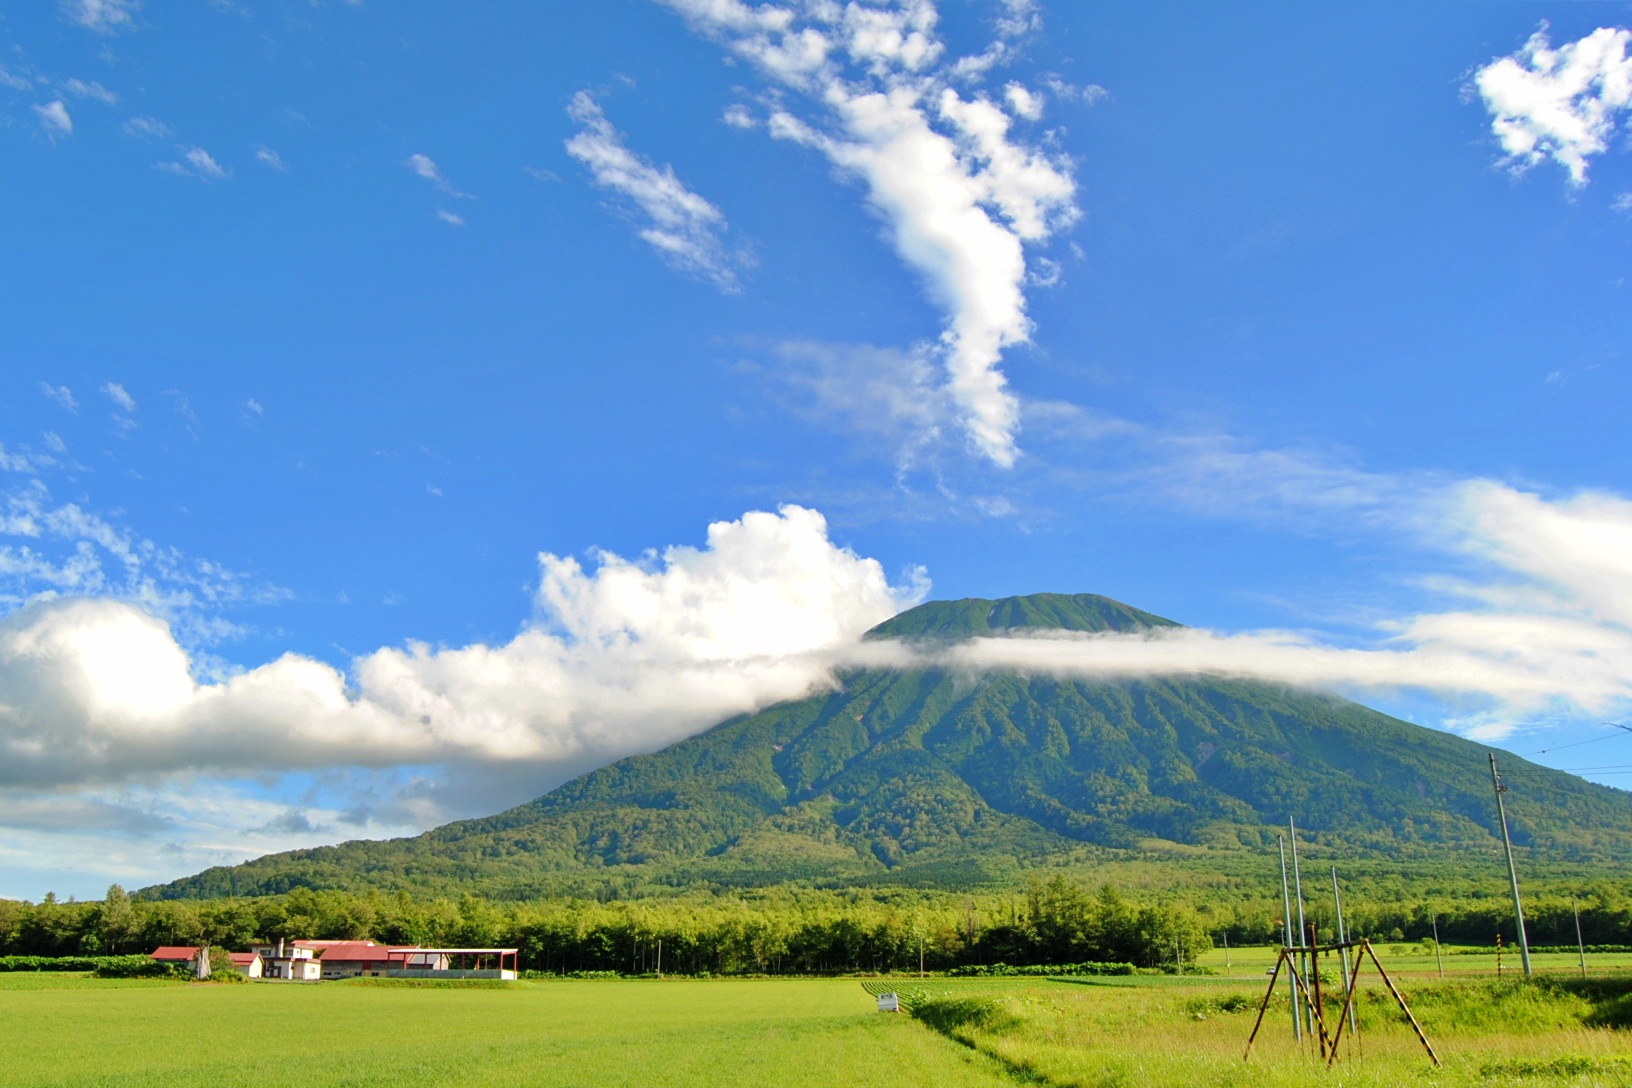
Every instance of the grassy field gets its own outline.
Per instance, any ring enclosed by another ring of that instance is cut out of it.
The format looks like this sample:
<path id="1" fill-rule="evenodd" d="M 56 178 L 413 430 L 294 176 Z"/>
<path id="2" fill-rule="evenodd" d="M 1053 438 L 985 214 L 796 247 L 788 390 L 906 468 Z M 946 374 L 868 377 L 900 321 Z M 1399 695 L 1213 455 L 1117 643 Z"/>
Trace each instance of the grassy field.
<path id="1" fill-rule="evenodd" d="M 418 987 L 353 983 L 216 985 L 110 982 L 80 976 L 0 974 L 0 1085 L 90 1088 L 176 1088 L 260 1083 L 290 1086 L 460 1085 L 641 1086 L 817 1085 L 969 1088 L 1009 1083 L 999 1064 L 904 1017 L 880 1015 L 855 981 L 576 981 Z"/>
<path id="2" fill-rule="evenodd" d="M 1230 957 L 1244 975 L 1077 980 L 999 979 L 900 979 L 900 990 L 917 994 L 913 1016 L 881 1015 L 856 980 L 561 981 L 421 986 L 361 982 L 216 986 L 43 974 L 0 975 L 0 1018 L 5 1046 L 0 1085 L 135 1088 L 265 1082 L 291 1086 L 444 1085 L 709 1085 L 961 1086 L 1030 1084 L 1083 1086 L 1478 1085 L 1632 1085 L 1632 1032 L 1602 1025 L 1632 1023 L 1632 978 L 1605 970 L 1587 991 L 1563 972 L 1538 986 L 1469 973 L 1441 982 L 1432 971 L 1399 970 L 1408 994 L 1445 1064 L 1436 1072 L 1375 987 L 1362 1008 L 1362 1045 L 1330 1075 L 1292 1043 L 1285 1002 L 1276 1002 L 1250 1065 L 1240 1057 L 1264 982 L 1254 949 Z"/>
<path id="3" fill-rule="evenodd" d="M 1277 946 L 1224 949 L 1216 948 L 1200 956 L 1201 965 L 1220 975 L 1245 979 L 1265 974 L 1275 963 Z M 1387 970 L 1403 977 L 1438 975 L 1439 965 L 1430 946 L 1382 943 L 1375 947 Z M 1445 945 L 1440 958 L 1446 978 L 1476 975 L 1493 977 L 1496 973 L 1496 957 L 1493 949 L 1486 947 L 1476 949 Z M 1548 974 L 1579 974 L 1579 961 L 1576 952 L 1564 953 L 1538 953 L 1531 958 L 1536 971 Z M 1589 953 L 1585 956 L 1589 972 L 1595 975 L 1632 971 L 1632 953 Z M 1517 947 L 1504 950 L 1501 958 L 1503 973 L 1518 973 L 1522 968 Z"/>

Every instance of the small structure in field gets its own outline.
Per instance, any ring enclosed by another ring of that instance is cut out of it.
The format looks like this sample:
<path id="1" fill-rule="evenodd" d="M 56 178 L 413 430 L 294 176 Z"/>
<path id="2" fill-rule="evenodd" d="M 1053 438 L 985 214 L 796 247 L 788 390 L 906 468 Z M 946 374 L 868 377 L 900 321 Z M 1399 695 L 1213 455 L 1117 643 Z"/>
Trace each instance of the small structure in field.
<path id="1" fill-rule="evenodd" d="M 234 969 L 250 978 L 263 978 L 263 964 L 260 956 L 257 952 L 251 951 L 249 952 L 232 952 L 230 955 Z"/>
<path id="2" fill-rule="evenodd" d="M 492 979 L 513 980 L 517 979 L 517 959 L 520 951 L 515 948 L 416 948 L 391 948 L 389 969 L 385 972 L 387 977 L 443 979 Z"/>
<path id="3" fill-rule="evenodd" d="M 156 962 L 186 967 L 192 966 L 196 961 L 200 950 L 198 946 L 161 946 L 150 954 L 150 958 Z"/>

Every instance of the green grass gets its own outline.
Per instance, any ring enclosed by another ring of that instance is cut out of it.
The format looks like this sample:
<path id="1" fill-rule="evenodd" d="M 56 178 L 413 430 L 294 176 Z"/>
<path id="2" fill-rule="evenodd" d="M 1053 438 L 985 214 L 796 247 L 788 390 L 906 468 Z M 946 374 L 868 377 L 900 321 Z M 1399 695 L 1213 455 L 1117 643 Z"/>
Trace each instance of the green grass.
<path id="1" fill-rule="evenodd" d="M 1081 1088 L 1186 1085 L 1256 1088 L 1309 1085 L 1388 1086 L 1420 1083 L 1441 1088 L 1497 1084 L 1632 1085 L 1632 1033 L 1595 1024 L 1626 1022 L 1622 1006 L 1632 981 L 1618 977 L 1585 982 L 1560 976 L 1528 984 L 1517 979 L 1471 978 L 1401 982 L 1444 1065 L 1435 1070 L 1381 986 L 1362 989 L 1360 1050 L 1346 1046 L 1338 1067 L 1329 1073 L 1313 1053 L 1294 1044 L 1284 998 L 1273 1003 L 1249 1063 L 1242 1054 L 1262 997 L 1262 980 L 1084 980 L 1078 984 L 1050 981 L 933 980 L 913 1007 L 913 1015 L 928 1027 L 1004 1064 L 1015 1078 L 1039 1085 Z"/>
<path id="2" fill-rule="evenodd" d="M 970 1088 L 1010 1084 L 1000 1065 L 901 1016 L 880 1015 L 855 981 L 589 981 L 523 982 L 500 988 L 261 984 L 228 987 L 174 983 L 121 984 L 79 977 L 33 975 L 0 979 L 0 1030 L 6 1043 L 0 1085 L 87 1088 L 179 1088 L 252 1083 L 303 1086 L 505 1085 L 594 1086 L 804 1086 Z"/>
<path id="3" fill-rule="evenodd" d="M 1374 946 L 1388 972 L 1405 977 L 1437 975 L 1439 968 L 1431 948 L 1411 943 L 1382 943 Z M 1460 946 L 1444 945 L 1441 956 L 1446 977 L 1495 976 L 1497 958 L 1490 947 L 1475 950 Z M 1278 949 L 1274 945 L 1229 949 L 1227 977 L 1256 978 L 1274 965 Z M 1531 958 L 1536 972 L 1546 974 L 1579 974 L 1578 956 L 1574 953 L 1538 953 Z M 1586 957 L 1589 972 L 1596 975 L 1632 970 L 1632 952 L 1626 953 L 1588 953 Z M 1226 954 L 1222 948 L 1215 948 L 1199 957 L 1198 963 L 1219 975 L 1226 976 Z M 1520 974 L 1521 966 L 1518 949 L 1502 952 L 1503 976 Z"/>
<path id="4" fill-rule="evenodd" d="M 253 1083 L 354 1088 L 377 1085 L 721 1086 L 947 1088 L 1025 1084 L 1078 1088 L 1361 1086 L 1632 1085 L 1632 1032 L 1604 1025 L 1632 1025 L 1632 979 L 1612 973 L 1583 981 L 1561 973 L 1527 984 L 1515 978 L 1407 976 L 1400 981 L 1445 1064 L 1434 1071 L 1380 987 L 1370 986 L 1361 1005 L 1362 1044 L 1330 1074 L 1292 1042 L 1284 1000 L 1275 1002 L 1249 1064 L 1241 1054 L 1261 997 L 1263 978 L 1137 977 L 1074 980 L 905 978 L 881 981 L 914 1000 L 913 1016 L 882 1015 L 855 979 L 542 981 L 486 986 L 421 986 L 371 982 L 213 986 L 161 981 L 109 981 L 64 974 L 0 975 L 0 1017 L 5 1045 L 0 1084 L 7 1087 L 146 1088 Z"/>

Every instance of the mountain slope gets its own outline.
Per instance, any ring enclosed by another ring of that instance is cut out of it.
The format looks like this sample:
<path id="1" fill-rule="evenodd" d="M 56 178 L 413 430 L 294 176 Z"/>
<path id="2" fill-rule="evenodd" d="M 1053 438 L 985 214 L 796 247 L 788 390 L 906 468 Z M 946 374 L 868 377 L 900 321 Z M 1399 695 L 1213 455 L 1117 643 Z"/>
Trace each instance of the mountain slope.
<path id="1" fill-rule="evenodd" d="M 151 891 L 166 896 L 269 893 L 296 887 L 469 887 L 504 896 L 581 889 L 612 875 L 666 883 L 765 884 L 793 880 L 833 883 L 899 880 L 953 885 L 1004 879 L 1030 863 L 1098 848 L 1129 849 L 1167 841 L 1236 850 L 1264 846 L 1290 816 L 1313 836 L 1377 852 L 1451 843 L 1490 847 L 1495 824 L 1485 747 L 1329 696 L 1236 679 L 1097 681 L 997 674 L 974 679 L 941 671 L 865 670 L 844 676 L 842 689 L 737 718 L 655 754 L 620 760 L 507 813 L 448 825 L 414 838 L 292 852 L 206 873 Z M 1516 841 L 1602 858 L 1632 857 L 1632 795 L 1505 756 L 1502 764 L 1523 778 L 1524 803 L 1511 811 Z M 880 625 L 869 638 L 952 639 L 1030 628 L 1127 631 L 1175 624 L 1100 596 L 1041 596 L 928 603 Z"/>

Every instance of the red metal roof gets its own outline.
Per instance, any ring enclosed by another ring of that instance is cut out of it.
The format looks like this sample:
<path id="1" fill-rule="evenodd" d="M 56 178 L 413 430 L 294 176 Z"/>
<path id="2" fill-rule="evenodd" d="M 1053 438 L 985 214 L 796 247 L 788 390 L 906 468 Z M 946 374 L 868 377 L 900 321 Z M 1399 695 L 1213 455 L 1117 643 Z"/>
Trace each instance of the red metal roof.
<path id="1" fill-rule="evenodd" d="M 252 965 L 258 955 L 253 952 L 234 952 L 229 954 L 232 961 L 235 966 L 248 966 Z"/>
<path id="2" fill-rule="evenodd" d="M 350 942 L 321 942 L 321 948 L 314 947 L 314 951 L 319 951 L 322 962 L 328 964 L 339 962 L 386 962 L 392 949 L 367 941 L 352 941 Z"/>
<path id="3" fill-rule="evenodd" d="M 161 946 L 150 954 L 150 958 L 159 961 L 190 961 L 197 957 L 199 946 Z"/>

